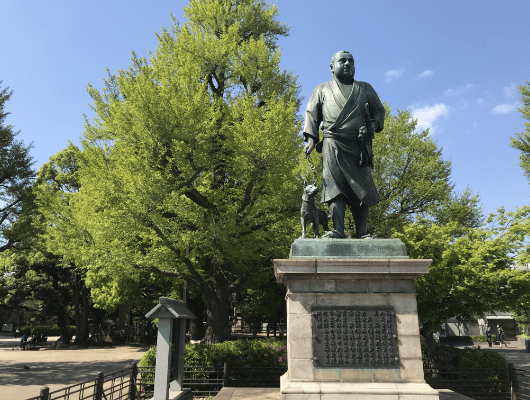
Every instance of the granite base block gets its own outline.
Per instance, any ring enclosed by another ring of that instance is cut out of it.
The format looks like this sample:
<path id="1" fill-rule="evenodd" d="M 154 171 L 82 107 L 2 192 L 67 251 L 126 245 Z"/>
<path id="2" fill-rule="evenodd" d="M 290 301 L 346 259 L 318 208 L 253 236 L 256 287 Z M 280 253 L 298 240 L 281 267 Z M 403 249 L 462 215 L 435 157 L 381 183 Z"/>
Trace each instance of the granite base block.
<path id="1" fill-rule="evenodd" d="M 282 400 L 296 400 L 304 398 L 323 400 L 364 400 L 373 398 L 379 400 L 395 400 L 406 399 L 439 400 L 438 391 L 432 388 L 427 384 L 423 382 L 413 383 L 394 382 L 390 383 L 374 382 L 300 382 L 290 381 L 288 372 L 280 378 L 280 391 Z"/>

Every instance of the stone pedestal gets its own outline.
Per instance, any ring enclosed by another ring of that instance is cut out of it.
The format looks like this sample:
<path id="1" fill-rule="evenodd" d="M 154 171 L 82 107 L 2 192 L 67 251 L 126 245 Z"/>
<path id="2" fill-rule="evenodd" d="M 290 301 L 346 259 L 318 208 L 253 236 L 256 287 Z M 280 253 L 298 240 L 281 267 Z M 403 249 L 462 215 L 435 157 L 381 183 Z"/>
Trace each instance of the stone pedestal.
<path id="1" fill-rule="evenodd" d="M 376 400 L 439 400 L 438 392 L 424 382 L 414 279 L 428 272 L 431 260 L 412 260 L 407 257 L 404 244 L 396 239 L 335 240 L 299 239 L 293 243 L 290 259 L 274 260 L 276 280 L 287 287 L 287 321 L 288 371 L 281 379 L 281 400 Z M 329 366 L 314 357 L 314 340 L 324 340 L 314 337 L 313 319 L 324 306 L 330 309 L 360 309 L 368 307 L 391 309 L 396 323 L 394 336 L 399 358 L 391 364 L 381 365 L 376 362 L 365 365 L 361 362 Z"/>

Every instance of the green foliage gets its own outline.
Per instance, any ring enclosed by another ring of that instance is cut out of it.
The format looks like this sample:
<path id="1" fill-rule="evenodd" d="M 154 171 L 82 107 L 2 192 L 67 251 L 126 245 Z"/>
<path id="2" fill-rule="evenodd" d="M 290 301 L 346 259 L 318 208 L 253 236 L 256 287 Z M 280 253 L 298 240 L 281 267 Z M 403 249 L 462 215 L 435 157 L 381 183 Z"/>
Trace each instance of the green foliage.
<path id="1" fill-rule="evenodd" d="M 153 347 L 144 353 L 139 363 L 138 364 L 139 367 L 144 367 L 155 366 L 156 364 L 156 347 Z"/>
<path id="2" fill-rule="evenodd" d="M 30 236 L 28 231 L 29 223 L 25 218 L 20 219 L 18 224 L 14 225 L 21 215 L 24 209 L 32 206 L 32 201 L 30 189 L 35 173 L 32 167 L 34 162 L 29 154 L 32 145 L 27 146 L 21 141 L 15 140 L 18 133 L 14 131 L 12 125 L 5 125 L 5 119 L 10 113 L 5 111 L 6 102 L 10 100 L 13 92 L 7 87 L 0 91 L 0 252 L 18 245 Z"/>
<path id="3" fill-rule="evenodd" d="M 32 326 L 27 325 L 19 327 L 21 333 L 25 333 L 32 334 L 39 333 L 49 337 L 50 336 L 61 336 L 60 328 L 56 325 L 40 325 Z M 75 326 L 69 326 L 70 331 L 75 332 Z"/>
<path id="4" fill-rule="evenodd" d="M 271 259 L 287 256 L 289 247 L 299 228 L 295 222 L 302 190 L 300 122 L 297 115 L 300 100 L 295 75 L 280 68 L 280 51 L 276 44 L 278 35 L 287 35 L 287 27 L 276 20 L 277 7 L 260 1 L 243 0 L 235 1 L 191 1 L 184 11 L 188 22 L 160 31 L 158 47 L 148 60 L 133 55 L 131 68 L 109 75 L 101 92 L 89 86 L 96 118 L 86 123 L 81 152 L 76 157 L 79 168 L 76 177 L 80 190 L 68 196 L 61 194 L 69 209 L 64 214 L 59 210 L 60 219 L 74 224 L 68 228 L 57 224 L 57 239 L 51 243 L 65 258 L 86 269 L 86 280 L 96 306 L 110 310 L 120 303 L 137 301 L 138 297 L 152 295 L 142 290 L 151 285 L 165 290 L 186 278 L 192 295 L 202 294 L 208 304 L 211 333 L 212 341 L 224 340 L 229 332 L 227 309 L 231 295 L 245 285 L 246 291 L 259 290 L 249 282 L 268 282 L 272 277 Z"/>
<path id="5" fill-rule="evenodd" d="M 386 113 L 384 130 L 376 135 L 373 143 L 375 156 L 373 176 L 375 184 L 380 194 L 381 200 L 379 204 L 371 208 L 369 218 L 368 231 L 380 237 L 390 237 L 394 230 L 400 231 L 405 224 L 414 221 L 415 215 L 425 213 L 434 205 L 438 205 L 449 198 L 452 187 L 449 181 L 451 162 L 443 160 L 442 152 L 430 135 L 428 129 L 420 133 L 415 131 L 417 122 L 408 110 L 398 110 L 396 115 L 392 115 L 389 106 L 385 103 Z"/>
<path id="6" fill-rule="evenodd" d="M 511 268 L 517 254 L 524 249 L 524 240 L 529 228 L 528 216 L 530 208 L 524 207 L 513 212 L 507 212 L 503 209 L 499 209 L 498 214 L 489 216 L 488 225 L 473 229 L 469 228 L 462 230 L 462 226 L 456 222 L 450 222 L 441 226 L 426 220 L 420 220 L 404 227 L 401 233 L 396 232 L 395 237 L 400 238 L 406 245 L 408 254 L 411 258 L 432 259 L 429 274 L 415 279 L 420 322 L 429 334 L 437 331 L 442 323 L 453 316 L 462 321 L 471 321 L 485 312 L 508 309 L 517 304 L 527 304 L 530 285 L 530 275 Z"/>
<path id="7" fill-rule="evenodd" d="M 471 340 L 475 342 L 486 342 L 487 340 L 487 339 L 486 335 L 472 335 L 474 336 L 470 336 Z M 491 336 L 493 342 L 496 341 L 496 336 L 497 335 L 493 334 Z"/>
<path id="8" fill-rule="evenodd" d="M 226 362 L 233 366 L 272 367 L 287 367 L 287 349 L 285 340 L 254 339 L 252 340 L 246 340 L 226 341 L 222 343 L 212 344 L 186 344 L 184 365 L 189 366 L 221 366 Z M 144 353 L 138 366 L 154 366 L 156 358 L 156 348 L 153 348 Z"/>
<path id="9" fill-rule="evenodd" d="M 517 133 L 514 139 L 512 136 L 510 144 L 513 147 L 521 151 L 520 160 L 520 165 L 528 179 L 530 179 L 530 122 L 526 122 L 525 124 L 525 131 L 521 133 Z M 517 109 L 522 115 L 520 116 L 528 121 L 530 121 L 530 81 L 526 81 L 526 86 L 524 85 L 519 86 L 519 91 L 521 95 L 521 100 L 524 104 L 523 108 Z"/>
<path id="10" fill-rule="evenodd" d="M 507 362 L 505 358 L 501 355 L 492 350 L 479 348 L 463 348 L 459 353 L 459 366 L 465 368 L 496 368 L 501 369 L 507 367 Z"/>
<path id="11" fill-rule="evenodd" d="M 420 336 L 420 344 L 422 356 L 422 363 L 424 367 L 430 367 L 431 365 L 429 360 L 427 348 L 427 344 L 424 337 L 422 336 Z"/>

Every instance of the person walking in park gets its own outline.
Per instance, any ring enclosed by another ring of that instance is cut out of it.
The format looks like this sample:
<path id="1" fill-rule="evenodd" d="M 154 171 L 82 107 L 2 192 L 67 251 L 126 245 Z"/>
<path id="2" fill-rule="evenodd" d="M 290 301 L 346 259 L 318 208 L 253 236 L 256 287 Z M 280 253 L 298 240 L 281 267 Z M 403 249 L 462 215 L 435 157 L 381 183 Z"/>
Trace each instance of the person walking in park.
<path id="1" fill-rule="evenodd" d="M 487 324 L 486 322 L 485 327 L 486 339 L 489 346 L 490 347 L 492 347 L 492 343 L 491 328 L 488 322 Z"/>
<path id="2" fill-rule="evenodd" d="M 498 337 L 500 345 L 500 348 L 502 348 L 503 343 L 507 349 L 507 345 L 505 341 L 505 333 L 503 329 L 500 325 L 501 324 L 497 324 Z"/>

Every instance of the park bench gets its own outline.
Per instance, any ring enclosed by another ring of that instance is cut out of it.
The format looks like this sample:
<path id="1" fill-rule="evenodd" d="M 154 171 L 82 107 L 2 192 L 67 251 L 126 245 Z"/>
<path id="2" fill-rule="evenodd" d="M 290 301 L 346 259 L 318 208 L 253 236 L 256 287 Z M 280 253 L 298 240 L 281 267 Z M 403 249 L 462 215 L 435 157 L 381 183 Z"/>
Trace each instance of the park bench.
<path id="1" fill-rule="evenodd" d="M 21 342 L 21 346 L 22 350 L 26 350 L 26 346 L 29 349 L 36 349 L 36 347 L 35 347 L 37 343 L 36 338 L 33 338 L 27 341 Z"/>
<path id="2" fill-rule="evenodd" d="M 28 349 L 36 349 L 37 344 L 38 345 L 43 345 L 47 344 L 47 337 L 46 337 L 42 334 L 37 334 L 29 340 L 27 341 L 21 342 L 21 347 L 24 351 L 25 350 L 27 346 Z"/>

